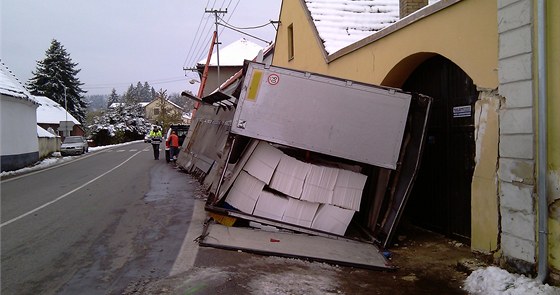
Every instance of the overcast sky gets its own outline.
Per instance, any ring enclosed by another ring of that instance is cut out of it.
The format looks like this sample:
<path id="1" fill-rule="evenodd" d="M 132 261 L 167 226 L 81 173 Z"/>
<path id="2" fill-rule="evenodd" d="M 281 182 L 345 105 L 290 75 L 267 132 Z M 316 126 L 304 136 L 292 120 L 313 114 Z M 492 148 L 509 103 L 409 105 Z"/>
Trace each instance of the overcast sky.
<path id="1" fill-rule="evenodd" d="M 0 0 L 1 36 L 1 59 L 24 84 L 31 77 L 38 60 L 43 60 L 52 39 L 58 39 L 81 70 L 78 76 L 88 94 L 110 94 L 112 87 L 120 95 L 132 84 L 146 81 L 156 89 L 168 89 L 168 94 L 185 90 L 196 92 L 198 84 L 190 85 L 187 81 L 198 76 L 193 73 L 183 71 L 183 67 L 192 67 L 207 55 L 211 34 L 214 28 L 214 14 L 205 13 L 205 9 L 227 9 L 228 13 L 221 16 L 231 25 L 241 28 L 261 25 L 273 20 L 278 20 L 281 0 L 82 0 Z M 225 46 L 243 37 L 263 47 L 268 44 L 232 30 L 219 26 L 221 46 Z M 269 41 L 274 41 L 275 31 L 273 26 L 269 25 L 263 28 L 242 31 Z"/>

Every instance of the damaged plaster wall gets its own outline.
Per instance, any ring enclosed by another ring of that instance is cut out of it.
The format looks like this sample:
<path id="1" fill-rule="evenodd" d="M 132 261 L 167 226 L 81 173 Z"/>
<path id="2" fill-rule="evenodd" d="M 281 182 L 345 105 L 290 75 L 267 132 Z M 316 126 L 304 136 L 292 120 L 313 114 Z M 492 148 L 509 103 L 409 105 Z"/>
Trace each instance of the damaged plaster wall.
<path id="1" fill-rule="evenodd" d="M 549 220 L 548 224 L 549 252 L 550 277 L 560 286 L 560 177 L 560 117 L 557 113 L 560 108 L 560 83 L 558 83 L 558 77 L 560 77 L 560 56 L 558 53 L 560 49 L 560 1 L 549 1 L 547 4 L 547 30 L 548 34 L 547 47 L 547 55 L 548 65 L 552 65 L 548 68 L 548 140 L 548 180 L 547 184 L 549 207 Z"/>
<path id="2" fill-rule="evenodd" d="M 499 129 L 499 118 L 498 114 L 500 106 L 500 98 L 495 91 L 479 89 L 479 98 L 475 104 L 475 141 L 476 145 L 475 164 L 475 168 L 472 181 L 472 197 L 471 206 L 472 210 L 471 227 L 471 249 L 477 251 L 485 253 L 490 253 L 498 250 L 499 223 L 498 206 L 498 188 L 497 169 Z"/>
<path id="3" fill-rule="evenodd" d="M 560 174 L 559 169 L 555 171 L 550 171 L 548 177 L 549 212 L 549 248 L 550 246 L 549 255 L 549 264 L 557 270 L 560 269 L 560 253 L 556 250 L 560 248 Z M 560 281 L 560 275 L 556 274 L 556 280 Z"/>
<path id="4" fill-rule="evenodd" d="M 498 1 L 499 64 L 498 76 L 499 80 L 499 94 L 505 98 L 500 110 L 500 133 L 498 178 L 499 182 L 499 197 L 501 221 L 501 248 L 503 252 L 503 260 L 520 271 L 529 271 L 536 262 L 537 252 L 536 236 L 538 231 L 537 227 L 535 173 L 535 152 L 536 148 L 535 137 L 534 119 L 533 68 L 533 23 L 533 13 L 532 0 L 519 0 L 517 1 Z"/>

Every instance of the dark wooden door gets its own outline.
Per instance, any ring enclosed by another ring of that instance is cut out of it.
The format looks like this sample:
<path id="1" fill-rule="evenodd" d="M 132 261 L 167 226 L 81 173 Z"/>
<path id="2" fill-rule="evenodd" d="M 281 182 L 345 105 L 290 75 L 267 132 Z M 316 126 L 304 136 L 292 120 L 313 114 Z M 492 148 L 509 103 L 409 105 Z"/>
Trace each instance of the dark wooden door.
<path id="1" fill-rule="evenodd" d="M 471 78 L 456 65 L 444 57 L 436 56 L 422 63 L 409 77 L 402 87 L 405 90 L 421 93 L 433 97 L 434 101 L 427 134 L 427 140 L 418 177 L 406 210 L 406 216 L 418 225 L 467 241 L 470 239 L 471 209 L 471 185 L 474 168 L 474 121 L 473 112 L 478 93 Z"/>

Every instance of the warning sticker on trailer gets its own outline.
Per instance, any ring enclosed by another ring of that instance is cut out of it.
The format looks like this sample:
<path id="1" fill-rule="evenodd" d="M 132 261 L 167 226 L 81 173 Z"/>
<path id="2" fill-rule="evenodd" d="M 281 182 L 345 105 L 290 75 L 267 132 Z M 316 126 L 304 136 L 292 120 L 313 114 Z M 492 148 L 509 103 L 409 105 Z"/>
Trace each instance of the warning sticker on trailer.
<path id="1" fill-rule="evenodd" d="M 276 74 L 271 74 L 269 75 L 267 80 L 270 85 L 274 85 L 278 84 L 280 79 L 278 75 Z"/>

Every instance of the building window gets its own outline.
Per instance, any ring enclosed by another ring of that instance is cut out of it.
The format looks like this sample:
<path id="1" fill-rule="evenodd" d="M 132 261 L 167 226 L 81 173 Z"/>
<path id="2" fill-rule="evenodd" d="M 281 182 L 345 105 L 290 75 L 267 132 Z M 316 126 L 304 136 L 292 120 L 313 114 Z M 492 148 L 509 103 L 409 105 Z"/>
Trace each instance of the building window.
<path id="1" fill-rule="evenodd" d="M 294 57 L 294 52 L 293 33 L 293 24 L 290 24 L 288 27 L 288 60 L 292 60 Z"/>
<path id="2" fill-rule="evenodd" d="M 153 112 L 155 116 L 159 115 L 159 110 L 160 112 L 159 108 L 155 108 L 154 107 Z"/>

